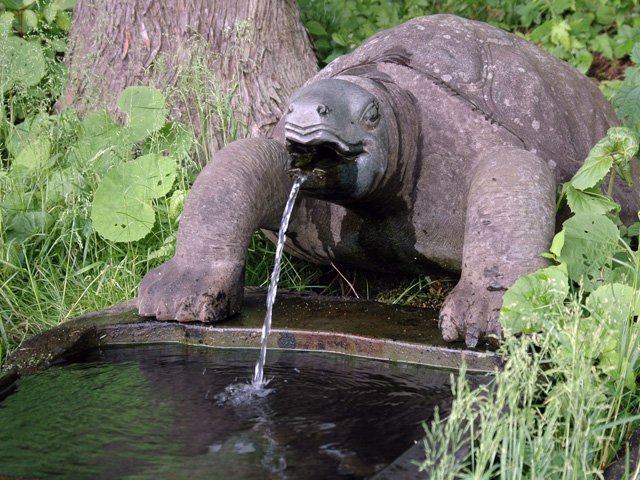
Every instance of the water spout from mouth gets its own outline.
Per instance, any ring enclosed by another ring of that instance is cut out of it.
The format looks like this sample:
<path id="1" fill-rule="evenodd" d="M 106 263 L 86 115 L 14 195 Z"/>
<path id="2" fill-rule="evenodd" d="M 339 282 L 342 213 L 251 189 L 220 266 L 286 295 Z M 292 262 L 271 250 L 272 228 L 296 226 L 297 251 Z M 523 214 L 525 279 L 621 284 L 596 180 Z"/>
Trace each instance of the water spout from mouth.
<path id="1" fill-rule="evenodd" d="M 274 306 L 277 289 L 277 284 L 280 275 L 283 250 L 286 239 L 286 232 L 298 193 L 302 184 L 306 179 L 305 175 L 298 174 L 295 178 L 283 213 L 279 231 L 275 255 L 275 259 L 274 268 L 270 280 L 267 298 L 267 308 L 264 322 L 262 330 L 260 354 L 255 367 L 252 383 L 255 388 L 263 388 L 268 382 L 264 382 L 264 366 L 266 358 L 267 340 L 271 329 L 273 305 Z"/>

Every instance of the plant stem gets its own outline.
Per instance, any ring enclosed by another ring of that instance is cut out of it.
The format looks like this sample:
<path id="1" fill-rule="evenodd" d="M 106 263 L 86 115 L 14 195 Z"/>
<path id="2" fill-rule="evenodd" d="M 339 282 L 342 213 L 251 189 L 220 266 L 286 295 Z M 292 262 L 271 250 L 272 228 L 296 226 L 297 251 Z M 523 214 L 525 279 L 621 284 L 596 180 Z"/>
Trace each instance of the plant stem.
<path id="1" fill-rule="evenodd" d="M 608 186 L 607 195 L 609 199 L 613 199 L 612 195 L 613 193 L 614 183 L 616 174 L 615 167 L 616 166 L 614 166 L 611 171 L 609 182 Z"/>

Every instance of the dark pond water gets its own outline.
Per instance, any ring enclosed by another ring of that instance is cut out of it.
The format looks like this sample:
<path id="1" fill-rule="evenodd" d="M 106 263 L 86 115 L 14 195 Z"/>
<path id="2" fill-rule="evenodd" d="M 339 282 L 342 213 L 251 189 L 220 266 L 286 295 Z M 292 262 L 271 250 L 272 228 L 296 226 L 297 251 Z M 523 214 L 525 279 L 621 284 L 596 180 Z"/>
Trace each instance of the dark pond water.
<path id="1" fill-rule="evenodd" d="M 385 467 L 422 436 L 421 422 L 432 417 L 434 407 L 450 399 L 450 373 L 419 366 L 396 364 L 328 354 L 270 351 L 266 374 L 270 394 L 247 403 L 221 402 L 220 396 L 228 385 L 240 382 L 250 383 L 257 350 L 209 349 L 171 345 L 107 348 L 71 358 L 66 363 L 20 378 L 0 403 L 0 474 L 39 478 L 240 479 L 289 478 L 293 479 L 366 478 Z"/>

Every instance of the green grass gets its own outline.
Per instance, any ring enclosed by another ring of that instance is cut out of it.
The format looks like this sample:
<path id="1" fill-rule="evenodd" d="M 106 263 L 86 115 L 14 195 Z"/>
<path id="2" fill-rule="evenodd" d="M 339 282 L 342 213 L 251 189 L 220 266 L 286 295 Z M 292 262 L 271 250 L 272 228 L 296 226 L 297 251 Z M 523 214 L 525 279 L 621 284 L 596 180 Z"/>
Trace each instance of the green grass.
<path id="1" fill-rule="evenodd" d="M 426 457 L 419 467 L 430 471 L 435 479 L 465 478 L 542 479 L 577 479 L 596 478 L 622 447 L 623 453 L 626 439 L 638 425 L 640 397 L 637 390 L 627 388 L 624 376 L 610 377 L 603 366 L 593 362 L 603 347 L 604 324 L 590 333 L 588 341 L 577 333 L 584 318 L 584 307 L 575 299 L 549 313 L 549 325 L 556 324 L 556 332 L 525 336 L 507 336 L 499 352 L 508 360 L 503 370 L 497 371 L 492 384 L 473 390 L 461 376 L 455 388 L 455 403 L 447 421 L 438 419 L 427 428 L 428 447 L 424 449 Z M 627 361 L 637 356 L 640 343 L 640 324 L 630 318 L 619 341 L 623 345 L 624 357 Z M 465 447 L 469 450 L 461 462 L 453 453 Z M 637 477 L 639 466 L 631 465 Z"/>

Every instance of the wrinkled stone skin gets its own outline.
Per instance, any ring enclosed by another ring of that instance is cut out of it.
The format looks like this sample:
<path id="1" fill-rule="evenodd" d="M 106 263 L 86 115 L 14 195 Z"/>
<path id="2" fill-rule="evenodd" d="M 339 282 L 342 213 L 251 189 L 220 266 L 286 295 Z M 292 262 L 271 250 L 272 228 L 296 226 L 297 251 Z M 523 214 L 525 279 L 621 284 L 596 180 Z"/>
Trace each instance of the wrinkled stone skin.
<path id="1" fill-rule="evenodd" d="M 314 262 L 391 273 L 426 273 L 438 268 L 461 273 L 459 281 L 441 309 L 440 326 L 445 340 L 465 340 L 469 347 L 501 335 L 498 315 L 504 291 L 519 277 L 546 265 L 540 253 L 547 251 L 554 233 L 556 188 L 578 169 L 590 149 L 618 119 L 595 85 L 573 68 L 520 38 L 488 25 L 447 15 L 418 18 L 374 36 L 357 50 L 331 63 L 292 97 L 290 108 L 269 139 L 238 141 L 222 150 L 200 175 L 188 199 L 180 226 L 176 257 L 145 276 L 139 289 L 139 313 L 161 319 L 216 321 L 239 311 L 242 297 L 242 273 L 249 237 L 256 227 L 275 231 L 291 184 L 287 172 L 294 168 L 310 175 L 290 223 L 288 251 Z M 617 184 L 615 196 L 623 204 L 622 219 L 632 220 L 640 205 L 638 192 Z"/>

